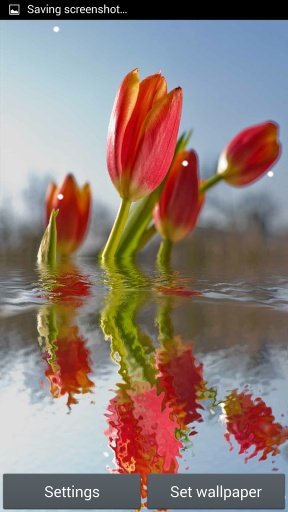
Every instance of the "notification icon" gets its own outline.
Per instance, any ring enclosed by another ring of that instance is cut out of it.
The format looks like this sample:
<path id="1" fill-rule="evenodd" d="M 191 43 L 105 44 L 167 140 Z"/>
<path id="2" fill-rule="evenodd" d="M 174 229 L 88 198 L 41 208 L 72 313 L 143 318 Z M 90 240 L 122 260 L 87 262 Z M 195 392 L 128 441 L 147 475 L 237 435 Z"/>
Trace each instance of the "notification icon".
<path id="1" fill-rule="evenodd" d="M 20 4 L 9 4 L 9 15 L 20 15 Z"/>

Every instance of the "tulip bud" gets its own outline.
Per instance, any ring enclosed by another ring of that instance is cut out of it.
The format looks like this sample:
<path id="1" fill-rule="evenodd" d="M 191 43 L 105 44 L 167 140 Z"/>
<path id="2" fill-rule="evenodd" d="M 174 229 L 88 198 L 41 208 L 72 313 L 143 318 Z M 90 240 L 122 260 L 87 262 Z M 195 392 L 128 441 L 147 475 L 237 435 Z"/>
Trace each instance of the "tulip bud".
<path id="1" fill-rule="evenodd" d="M 179 87 L 168 93 L 165 78 L 159 73 L 148 77 L 141 82 L 136 68 L 124 78 L 116 97 L 111 116 L 108 132 L 107 155 L 107 166 L 112 181 L 122 198 L 131 201 L 135 201 L 151 193 L 163 181 L 172 160 L 177 140 L 177 135 L 179 127 L 182 107 L 182 91 Z"/>
<path id="2" fill-rule="evenodd" d="M 219 160 L 217 173 L 231 185 L 238 187 L 248 185 L 258 179 L 267 172 L 278 159 L 281 151 L 281 147 L 278 138 L 278 124 L 274 122 L 270 121 L 248 128 L 239 133 L 228 145 L 222 153 Z"/>
<path id="3" fill-rule="evenodd" d="M 159 200 L 155 207 L 153 214 L 155 225 L 157 229 L 164 238 L 172 242 L 176 242 L 181 240 L 191 232 L 196 223 L 204 201 L 204 195 L 199 195 L 198 161 L 196 152 L 192 151 L 186 151 L 178 154 L 175 158 L 170 170 Z"/>
<path id="4" fill-rule="evenodd" d="M 80 246 L 84 239 L 89 221 L 91 206 L 91 197 L 90 186 L 86 183 L 81 189 L 72 174 L 68 174 L 59 188 L 55 183 L 51 183 L 46 196 L 46 223 L 48 222 L 52 209 L 59 210 L 57 218 L 57 252 L 64 256 L 68 255 L 76 250 Z"/>

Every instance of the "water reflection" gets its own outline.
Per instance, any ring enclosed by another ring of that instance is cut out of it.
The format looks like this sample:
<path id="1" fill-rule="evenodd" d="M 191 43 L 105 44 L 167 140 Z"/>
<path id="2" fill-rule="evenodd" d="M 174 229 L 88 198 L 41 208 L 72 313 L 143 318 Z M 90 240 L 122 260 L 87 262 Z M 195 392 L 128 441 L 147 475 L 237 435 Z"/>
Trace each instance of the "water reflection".
<path id="1" fill-rule="evenodd" d="M 261 397 L 253 398 L 252 393 L 246 390 L 242 391 L 233 390 L 225 399 L 223 403 L 224 413 L 227 431 L 225 435 L 232 451 L 233 447 L 231 439 L 233 437 L 240 447 L 239 454 L 246 454 L 245 463 L 254 457 L 258 456 L 260 461 L 265 460 L 269 454 L 275 456 L 280 453 L 279 446 L 288 440 L 288 427 L 284 427 L 278 422 L 276 422 L 271 407 L 268 406 Z"/>
<path id="2" fill-rule="evenodd" d="M 140 473 L 142 484 L 142 497 L 146 498 L 146 482 L 148 473 L 175 473 L 178 469 L 177 457 L 179 457 L 182 444 L 175 434 L 177 429 L 177 423 L 169 406 L 163 406 L 163 394 L 157 394 L 156 388 L 142 382 L 134 382 L 130 388 L 120 386 L 115 396 L 108 405 L 107 414 L 108 427 L 106 433 L 109 444 L 115 454 L 116 471 L 122 473 Z"/>
<path id="3" fill-rule="evenodd" d="M 234 434 L 238 442 L 243 444 L 240 453 L 246 452 L 247 448 L 256 445 L 252 457 L 266 448 L 260 460 L 270 452 L 276 455 L 278 445 L 287 440 L 287 430 L 271 422 L 271 414 L 262 417 L 263 407 L 257 414 L 255 409 L 252 415 L 261 422 L 263 434 L 261 441 L 257 431 L 252 435 L 255 424 L 250 425 L 251 414 L 247 415 L 247 407 L 237 408 L 238 416 L 233 417 L 231 404 L 232 394 L 222 401 L 217 398 L 217 390 L 209 386 L 204 377 L 203 362 L 197 361 L 193 353 L 193 344 L 183 342 L 180 336 L 175 335 L 172 318 L 174 289 L 179 294 L 170 270 L 166 268 L 165 262 L 159 261 L 160 272 L 164 272 L 170 285 L 170 293 L 165 293 L 156 310 L 155 323 L 158 329 L 158 347 L 153 341 L 141 328 L 137 319 L 141 308 L 149 299 L 149 293 L 142 293 L 138 283 L 145 281 L 145 276 L 135 268 L 125 267 L 106 270 L 106 277 L 111 287 L 101 314 L 101 325 L 104 337 L 110 341 L 112 358 L 119 367 L 119 374 L 122 378 L 122 382 L 118 384 L 115 395 L 110 401 L 107 410 L 108 427 L 106 433 L 109 444 L 115 455 L 115 472 L 140 473 L 142 481 L 142 497 L 146 499 L 146 483 L 148 473 L 172 473 L 178 471 L 182 450 L 190 446 L 192 436 L 198 434 L 194 423 L 203 422 L 202 413 L 205 407 L 214 414 L 220 413 L 218 406 L 221 402 L 226 414 L 227 430 Z M 127 293 L 122 278 L 126 281 L 128 273 L 132 277 L 131 282 L 133 290 Z M 238 421 L 240 435 L 237 436 L 237 427 L 233 430 Z M 257 404 L 266 404 L 258 397 Z M 247 421 L 248 429 L 243 428 Z M 229 434 L 224 435 L 229 441 Z"/>
<path id="4" fill-rule="evenodd" d="M 142 485 L 142 497 L 146 498 L 147 475 L 152 472 L 172 473 L 177 472 L 182 443 L 177 435 L 178 423 L 172 407 L 165 394 L 166 386 L 163 386 L 164 380 L 159 378 L 159 368 L 156 362 L 157 352 L 152 339 L 141 327 L 138 322 L 139 311 L 149 299 L 149 292 L 143 294 L 138 286 L 148 279 L 132 264 L 106 270 L 106 276 L 110 283 L 111 290 L 101 314 L 101 325 L 105 338 L 110 341 L 112 358 L 118 365 L 122 382 L 118 384 L 115 395 L 110 401 L 106 413 L 108 425 L 106 433 L 109 444 L 115 455 L 114 463 L 118 472 L 125 473 L 140 473 Z M 131 276 L 131 284 L 134 290 L 127 294 L 123 285 L 122 275 L 127 280 L 127 275 Z"/>
<path id="5" fill-rule="evenodd" d="M 90 284 L 87 276 L 81 274 L 79 267 L 70 262 L 59 265 L 55 272 L 51 273 L 48 269 L 40 267 L 39 271 L 43 292 L 48 298 L 49 303 L 40 307 L 37 317 L 38 341 L 43 353 L 43 358 L 46 362 L 45 374 L 50 384 L 50 393 L 53 398 L 58 398 L 65 395 L 67 399 L 67 407 L 77 403 L 76 395 L 90 392 L 95 385 L 89 377 L 91 370 L 89 356 L 89 351 L 86 345 L 86 340 L 81 334 L 77 321 L 78 310 L 83 304 L 84 298 L 89 297 Z"/>
<path id="6" fill-rule="evenodd" d="M 156 351 L 155 363 L 157 368 L 157 378 L 158 388 L 162 390 L 164 394 L 163 404 L 169 404 L 175 417 L 182 435 L 187 438 L 186 430 L 189 425 L 191 428 L 189 435 L 197 434 L 191 424 L 196 421 L 202 421 L 201 410 L 203 407 L 200 400 L 205 397 L 216 398 L 214 391 L 207 388 L 203 375 L 203 364 L 197 361 L 193 354 L 193 343 L 184 343 L 180 336 L 175 335 L 172 319 L 172 313 L 174 306 L 174 299 L 170 296 L 164 297 L 159 305 L 156 315 L 156 324 L 158 328 L 158 338 L 160 346 Z M 171 292 L 174 292 L 175 288 L 172 285 Z"/>
<path id="7" fill-rule="evenodd" d="M 171 409 L 172 413 L 176 420 L 179 429 L 184 430 L 194 422 L 198 422 L 203 421 L 201 413 L 203 406 L 201 403 L 201 397 L 206 396 L 207 392 L 206 384 L 203 378 L 203 363 L 198 363 L 193 354 L 193 345 L 183 343 L 180 337 L 176 337 L 163 344 L 161 348 L 157 350 L 156 357 L 156 363 L 158 370 L 158 386 L 164 394 L 163 401 L 164 406 L 167 404 Z M 191 430 L 190 435 L 196 434 L 194 425 Z"/>
<path id="8" fill-rule="evenodd" d="M 41 368 L 54 404 L 57 404 L 57 414 L 63 423 L 60 408 L 72 423 L 66 424 L 67 464 L 70 469 L 69 449 L 78 461 L 78 443 L 84 443 L 83 471 L 131 473 L 141 473 L 143 506 L 145 506 L 147 494 L 146 484 L 148 473 L 162 473 L 219 471 L 219 463 L 224 472 L 245 472 L 244 462 L 249 464 L 249 471 L 261 472 L 274 470 L 271 462 L 284 460 L 288 437 L 287 420 L 280 416 L 286 411 L 281 404 L 287 379 L 287 355 L 276 338 L 273 348 L 265 341 L 258 351 L 256 343 L 240 349 L 228 341 L 229 327 L 223 305 L 211 315 L 211 305 L 204 300 L 199 282 L 190 277 L 189 283 L 160 260 L 157 272 L 148 273 L 129 263 L 93 271 L 93 265 L 76 265 L 71 262 L 62 263 L 52 273 L 43 267 L 39 270 L 37 290 L 37 312 L 38 356 L 37 369 Z M 90 455 L 99 444 L 105 461 Z M 88 429 L 85 417 L 88 402 L 91 409 Z M 72 429 L 73 417 L 80 427 Z M 96 364 L 103 372 L 95 376 Z M 71 465 L 71 472 L 77 472 L 78 465 Z M 91 400 L 82 402 L 86 394 L 91 395 Z M 44 421 L 50 421 L 48 408 Z M 207 344 L 206 335 L 210 330 L 210 339 Z M 235 308 L 236 319 L 242 318 Z M 97 401 L 92 395 L 97 388 Z M 60 397 L 65 399 L 66 407 L 61 403 Z M 36 340 L 37 334 L 32 336 L 28 339 Z M 215 345 L 211 342 L 215 331 Z M 43 387 L 41 398 L 45 403 Z M 71 414 L 67 416 L 67 405 Z M 225 326 L 219 335 L 223 322 Z M 265 379 L 269 381 L 265 389 Z"/>

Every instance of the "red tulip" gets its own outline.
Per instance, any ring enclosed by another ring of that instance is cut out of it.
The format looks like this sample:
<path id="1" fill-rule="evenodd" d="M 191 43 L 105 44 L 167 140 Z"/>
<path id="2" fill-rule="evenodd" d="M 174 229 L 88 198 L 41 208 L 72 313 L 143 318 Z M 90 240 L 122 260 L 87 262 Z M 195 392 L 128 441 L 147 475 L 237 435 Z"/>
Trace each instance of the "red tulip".
<path id="1" fill-rule="evenodd" d="M 193 151 L 186 151 L 178 154 L 174 160 L 170 170 L 159 200 L 155 207 L 153 214 L 155 225 L 157 229 L 164 238 L 174 242 L 181 240 L 191 232 L 195 225 L 204 201 L 204 195 L 199 195 L 199 188 L 198 167 L 197 154 Z"/>
<path id="2" fill-rule="evenodd" d="M 182 106 L 182 91 L 180 87 L 168 93 L 165 78 L 159 73 L 148 77 L 141 82 L 136 68 L 124 78 L 116 97 L 111 116 L 108 132 L 107 157 L 107 165 L 111 179 L 122 198 L 131 201 L 137 200 L 151 193 L 163 181 L 172 160 L 177 140 L 177 135 L 180 121 Z"/>
<path id="3" fill-rule="evenodd" d="M 260 397 L 253 399 L 252 394 L 243 392 L 238 393 L 235 389 L 225 400 L 224 407 L 226 418 L 227 433 L 225 436 L 229 443 L 232 434 L 240 447 L 240 454 L 247 453 L 246 462 L 258 454 L 260 455 L 260 460 L 265 460 L 268 454 L 276 455 L 279 451 L 279 445 L 288 440 L 288 427 L 284 427 L 279 423 L 275 422 L 275 418 L 271 410 Z M 248 452 L 252 447 L 253 449 L 248 456 Z"/>
<path id="4" fill-rule="evenodd" d="M 230 184 L 234 186 L 244 186 L 254 182 L 267 172 L 278 159 L 280 155 L 281 148 L 278 139 L 278 124 L 274 122 L 270 121 L 246 129 L 239 133 L 228 145 L 221 155 L 219 161 L 217 173 Z"/>
<path id="5" fill-rule="evenodd" d="M 73 252 L 80 246 L 84 239 L 89 221 L 91 206 L 91 195 L 89 183 L 80 188 L 72 174 L 68 174 L 59 188 L 53 181 L 50 185 L 46 197 L 46 224 L 48 224 L 52 209 L 59 210 L 57 218 L 57 250 L 62 255 L 67 255 Z"/>

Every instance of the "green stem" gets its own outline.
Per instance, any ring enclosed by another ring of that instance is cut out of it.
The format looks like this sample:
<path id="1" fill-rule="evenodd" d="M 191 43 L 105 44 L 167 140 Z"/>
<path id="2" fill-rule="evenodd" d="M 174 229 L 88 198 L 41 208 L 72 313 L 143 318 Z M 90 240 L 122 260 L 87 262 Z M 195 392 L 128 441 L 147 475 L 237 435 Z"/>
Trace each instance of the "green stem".
<path id="1" fill-rule="evenodd" d="M 117 253 L 122 258 L 134 256 L 138 250 L 139 241 L 151 221 L 153 209 L 160 196 L 161 185 L 147 197 L 138 202 L 133 208 L 122 236 Z"/>
<path id="2" fill-rule="evenodd" d="M 101 256 L 103 262 L 113 259 L 117 250 L 120 240 L 122 234 L 128 217 L 131 204 L 129 200 L 123 198 L 109 237 Z"/>
<path id="3" fill-rule="evenodd" d="M 158 268 L 162 271 L 166 272 L 170 270 L 170 265 L 172 249 L 173 245 L 171 241 L 166 239 L 161 242 L 159 250 L 157 256 L 157 262 Z"/>
<path id="4" fill-rule="evenodd" d="M 204 182 L 199 188 L 199 193 L 201 194 L 205 192 L 210 188 L 223 179 L 223 176 L 220 174 L 215 174 L 210 178 L 205 181 Z"/>

